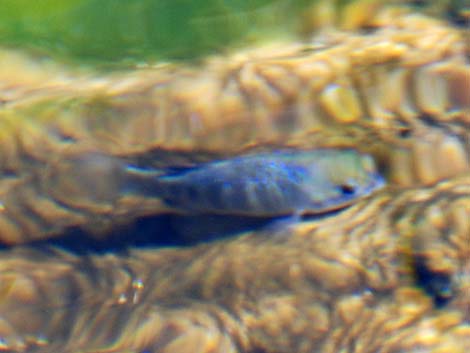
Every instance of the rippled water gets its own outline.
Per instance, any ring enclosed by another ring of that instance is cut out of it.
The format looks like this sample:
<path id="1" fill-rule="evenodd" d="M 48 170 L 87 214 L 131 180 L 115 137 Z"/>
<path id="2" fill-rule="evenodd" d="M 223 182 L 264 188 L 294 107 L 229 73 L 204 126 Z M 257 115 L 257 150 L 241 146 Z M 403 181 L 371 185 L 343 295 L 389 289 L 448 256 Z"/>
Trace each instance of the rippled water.
<path id="1" fill-rule="evenodd" d="M 407 6 L 389 6 L 377 1 L 207 1 L 204 5 L 188 1 L 102 1 L 44 1 L 34 6 L 22 1 L 0 0 L 0 204 L 0 352 L 264 353 L 297 352 L 343 353 L 470 352 L 470 45 L 469 4 L 465 1 L 407 2 Z M 324 153 L 312 163 L 281 164 L 273 155 L 281 151 L 357 151 L 366 157 L 359 164 Z M 289 206 L 309 195 L 310 212 L 267 212 Z M 171 180 L 164 197 L 150 189 L 166 178 Z M 361 188 L 371 175 L 386 182 L 378 187 Z M 245 163 L 247 155 L 258 156 L 255 163 Z M 196 197 L 205 207 L 202 211 L 193 201 Z"/>

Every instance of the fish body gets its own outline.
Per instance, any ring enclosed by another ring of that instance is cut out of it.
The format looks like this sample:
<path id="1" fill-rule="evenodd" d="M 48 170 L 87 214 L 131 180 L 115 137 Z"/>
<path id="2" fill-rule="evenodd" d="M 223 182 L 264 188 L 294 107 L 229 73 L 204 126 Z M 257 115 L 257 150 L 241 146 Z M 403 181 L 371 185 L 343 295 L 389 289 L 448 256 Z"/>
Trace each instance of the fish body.
<path id="1" fill-rule="evenodd" d="M 294 214 L 316 214 L 343 207 L 358 199 L 368 195 L 385 183 L 378 173 L 371 157 L 349 149 L 319 149 L 308 151 L 283 151 L 248 155 L 202 164 L 177 173 L 166 174 L 161 171 L 146 171 L 130 166 L 126 168 L 129 189 L 161 198 L 170 206 L 176 209 L 190 213 L 240 215 L 260 217 L 270 217 Z"/>

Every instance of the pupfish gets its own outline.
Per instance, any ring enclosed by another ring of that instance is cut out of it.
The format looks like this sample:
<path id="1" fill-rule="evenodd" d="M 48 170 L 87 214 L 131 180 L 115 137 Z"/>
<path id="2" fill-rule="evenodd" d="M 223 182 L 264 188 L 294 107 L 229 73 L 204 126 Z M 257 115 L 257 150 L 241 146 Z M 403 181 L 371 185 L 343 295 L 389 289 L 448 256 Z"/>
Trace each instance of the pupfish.
<path id="1" fill-rule="evenodd" d="M 273 217 L 285 215 L 298 215 L 317 214 L 344 207 L 359 199 L 367 196 L 384 185 L 384 180 L 377 170 L 374 161 L 370 155 L 360 153 L 352 149 L 318 149 L 306 151 L 282 151 L 253 154 L 205 163 L 175 172 L 160 170 L 149 170 L 130 165 L 126 165 L 126 190 L 160 198 L 169 206 L 184 212 L 195 214 L 210 214 L 237 215 L 259 217 Z"/>

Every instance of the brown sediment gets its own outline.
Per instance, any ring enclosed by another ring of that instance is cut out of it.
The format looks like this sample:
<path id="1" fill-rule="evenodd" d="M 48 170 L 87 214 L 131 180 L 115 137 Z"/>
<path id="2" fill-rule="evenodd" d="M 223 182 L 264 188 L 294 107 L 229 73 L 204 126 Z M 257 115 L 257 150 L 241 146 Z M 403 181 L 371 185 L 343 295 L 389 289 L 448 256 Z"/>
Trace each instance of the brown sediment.
<path id="1" fill-rule="evenodd" d="M 353 147 L 373 155 L 382 166 L 390 187 L 331 217 L 244 234 L 239 237 L 186 249 L 132 250 L 126 255 L 77 256 L 62 252 L 17 247 L 0 253 L 0 349 L 16 352 L 144 352 L 161 353 L 210 352 L 214 353 L 347 352 L 371 353 L 436 352 L 466 352 L 470 350 L 470 165 L 470 72 L 463 33 L 435 19 L 386 11 L 377 17 L 375 31 L 369 34 L 335 33 L 325 37 L 322 49 L 304 51 L 304 44 L 286 44 L 245 51 L 232 56 L 209 59 L 203 67 L 165 67 L 95 79 L 73 76 L 74 86 L 54 79 L 56 90 L 46 81 L 34 89 L 11 89 L 0 112 L 2 160 L 0 238 L 4 243 L 20 243 L 61 233 L 66 226 L 87 226 L 93 230 L 110 227 L 122 218 L 129 220 L 146 213 L 166 210 L 160 201 L 121 194 L 118 177 L 104 187 L 93 178 L 106 180 L 115 173 L 113 157 L 136 158 L 153 149 L 184 160 L 232 155 L 248 151 L 283 147 L 312 148 L 322 146 Z M 447 302 L 445 308 L 437 308 L 430 293 L 417 286 L 416 262 L 448 279 L 450 288 L 442 294 Z"/>

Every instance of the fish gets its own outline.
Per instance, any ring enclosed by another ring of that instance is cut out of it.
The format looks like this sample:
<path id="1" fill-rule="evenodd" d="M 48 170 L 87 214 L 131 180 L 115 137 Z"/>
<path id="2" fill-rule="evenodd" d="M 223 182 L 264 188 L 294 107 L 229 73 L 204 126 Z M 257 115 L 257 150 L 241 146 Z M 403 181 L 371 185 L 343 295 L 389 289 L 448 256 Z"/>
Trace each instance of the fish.
<path id="1" fill-rule="evenodd" d="M 353 149 L 325 149 L 295 151 L 276 151 L 244 155 L 200 164 L 176 171 L 154 170 L 134 166 L 130 164 L 125 167 L 126 183 L 126 191 L 160 198 L 170 207 L 189 214 L 236 215 L 258 217 L 272 217 L 288 215 L 305 215 L 322 213 L 341 208 L 369 195 L 386 184 L 384 179 L 377 170 L 374 160 L 370 155 L 360 153 Z"/>

